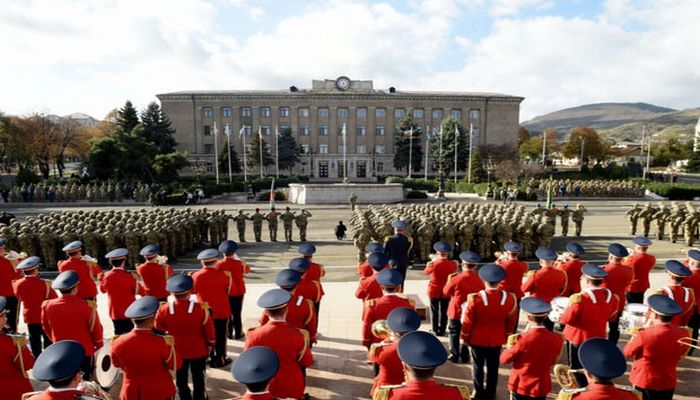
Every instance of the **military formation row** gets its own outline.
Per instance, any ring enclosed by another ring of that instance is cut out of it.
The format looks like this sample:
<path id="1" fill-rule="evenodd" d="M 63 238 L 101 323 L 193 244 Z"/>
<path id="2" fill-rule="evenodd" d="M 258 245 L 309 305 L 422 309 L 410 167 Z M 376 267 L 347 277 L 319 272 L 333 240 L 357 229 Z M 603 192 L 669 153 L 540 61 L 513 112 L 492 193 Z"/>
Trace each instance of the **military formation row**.
<path id="1" fill-rule="evenodd" d="M 285 241 L 289 242 L 293 241 L 293 224 L 296 224 L 299 231 L 300 242 L 306 241 L 306 234 L 308 223 L 308 218 L 313 216 L 310 212 L 302 208 L 300 213 L 292 212 L 287 206 L 284 213 L 277 212 L 273 206 L 268 213 L 261 213 L 257 207 L 252 215 L 242 210 L 238 210 L 238 214 L 234 217 L 230 217 L 236 224 L 238 236 L 240 242 L 246 242 L 245 235 L 247 221 L 252 221 L 254 237 L 256 242 L 262 242 L 262 233 L 263 223 L 266 221 L 268 225 L 269 237 L 270 241 L 277 241 L 278 223 L 280 219 L 282 221 Z"/>
<path id="2" fill-rule="evenodd" d="M 129 264 L 137 265 L 139 250 L 148 243 L 158 245 L 164 255 L 171 259 L 181 256 L 205 243 L 219 243 L 227 238 L 228 217 L 223 210 L 191 209 L 175 209 L 171 207 L 134 210 L 80 211 L 53 212 L 49 214 L 40 214 L 36 217 L 29 217 L 23 222 L 12 220 L 9 225 L 0 227 L 0 235 L 6 239 L 6 248 L 15 252 L 40 256 L 48 270 L 55 270 L 58 261 L 63 253 L 61 249 L 65 243 L 79 240 L 84 243 L 87 255 L 94 257 L 105 254 L 108 249 L 123 247 L 129 249 Z"/>
<path id="3" fill-rule="evenodd" d="M 641 233 L 647 238 L 650 233 L 652 221 L 655 221 L 656 229 L 656 239 L 663 240 L 667 234 L 669 238 L 674 244 L 678 239 L 681 234 L 687 246 L 692 246 L 698 238 L 698 225 L 700 222 L 700 209 L 696 209 L 691 202 L 687 201 L 684 205 L 680 205 L 673 200 L 668 208 L 664 202 L 658 202 L 655 208 L 650 202 L 645 203 L 644 207 L 641 207 L 639 203 L 635 203 L 631 209 L 627 211 L 626 215 L 630 223 L 630 228 L 629 232 L 633 235 L 637 234 L 639 221 L 641 224 Z"/>
<path id="4" fill-rule="evenodd" d="M 511 239 L 523 244 L 525 257 L 531 257 L 537 247 L 549 247 L 555 232 L 555 219 L 559 212 L 540 207 L 529 213 L 524 206 L 487 203 L 443 203 L 439 205 L 406 205 L 374 207 L 370 206 L 364 210 L 356 208 L 350 219 L 354 242 L 358 249 L 358 257 L 361 262 L 365 260 L 365 247 L 373 240 L 382 242 L 393 233 L 391 221 L 400 219 L 408 223 L 405 233 L 413 243 L 411 257 L 419 263 L 429 260 L 432 244 L 439 240 L 451 245 L 457 254 L 462 251 L 472 250 L 485 259 L 491 258 Z M 568 227 L 569 215 L 576 224 L 576 234 L 580 235 L 585 208 L 578 204 L 576 210 L 569 210 L 560 216 L 563 226 Z"/>
<path id="5" fill-rule="evenodd" d="M 148 185 L 142 183 L 135 185 L 127 184 L 123 185 L 119 183 L 115 184 L 108 183 L 104 184 L 96 184 L 84 185 L 73 183 L 69 183 L 65 185 L 47 185 L 41 183 L 18 186 L 14 186 L 9 192 L 7 201 L 12 203 L 23 202 L 73 202 L 77 201 L 102 202 L 119 202 L 125 199 L 132 199 L 138 202 L 144 202 L 148 201 L 151 190 Z"/>
<path id="6" fill-rule="evenodd" d="M 528 183 L 526 191 L 528 195 L 536 194 L 542 198 L 546 197 L 549 191 L 553 196 L 566 197 L 644 197 L 645 193 L 645 188 L 638 183 L 629 181 L 604 180 L 600 179 L 592 180 L 572 180 L 568 179 L 554 180 L 540 180 L 531 179 Z"/>

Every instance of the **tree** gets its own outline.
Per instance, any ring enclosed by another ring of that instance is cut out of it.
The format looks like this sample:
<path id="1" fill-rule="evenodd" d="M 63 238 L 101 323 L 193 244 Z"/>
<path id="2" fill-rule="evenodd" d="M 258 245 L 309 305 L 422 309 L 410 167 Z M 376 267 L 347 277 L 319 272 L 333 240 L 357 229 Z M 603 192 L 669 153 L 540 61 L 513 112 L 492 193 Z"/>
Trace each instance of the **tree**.
<path id="1" fill-rule="evenodd" d="M 153 163 L 157 154 L 157 146 L 146 139 L 142 125 L 138 124 L 131 132 L 126 133 L 118 129 L 116 133 L 117 138 L 124 155 L 118 161 L 118 171 L 121 178 L 126 179 L 143 180 L 146 176 L 150 182 L 155 181 L 155 174 L 153 168 Z"/>
<path id="2" fill-rule="evenodd" d="M 471 164 L 472 168 L 471 173 L 471 183 L 478 183 L 482 181 L 486 175 L 482 165 L 481 151 L 475 145 L 472 149 L 472 159 Z M 468 181 L 468 171 L 466 171 L 464 181 Z"/>
<path id="3" fill-rule="evenodd" d="M 594 129 L 584 126 L 578 126 L 571 131 L 568 141 L 563 145 L 562 154 L 564 157 L 572 159 L 581 157 L 581 146 L 583 145 L 583 160 L 582 164 L 586 163 L 588 159 L 592 158 L 598 161 L 604 160 L 609 154 L 609 150 L 610 146 L 606 143 Z"/>
<path id="4" fill-rule="evenodd" d="M 559 147 L 559 143 L 558 136 L 555 130 L 550 128 L 545 130 L 542 135 L 524 140 L 519 146 L 518 151 L 521 159 L 542 161 L 543 138 L 546 134 L 547 141 L 546 148 L 547 159 L 551 159 L 551 154 L 558 151 Z"/>
<path id="5" fill-rule="evenodd" d="M 269 144 L 257 134 L 252 136 L 252 141 L 250 151 L 247 155 L 248 168 L 252 169 L 260 166 L 260 147 L 262 144 L 262 156 L 263 166 L 271 165 L 274 161 L 270 153 Z"/>
<path id="6" fill-rule="evenodd" d="M 672 137 L 662 144 L 655 146 L 652 145 L 651 152 L 653 156 L 653 166 L 666 166 L 676 161 L 681 160 L 689 159 L 692 155 L 693 141 L 688 141 L 684 144 L 676 137 Z"/>
<path id="7" fill-rule="evenodd" d="M 228 161 L 229 153 L 228 149 L 226 145 L 224 145 L 220 153 L 219 160 L 219 170 L 224 171 L 227 175 L 229 166 Z M 230 146 L 231 162 L 231 169 L 232 173 L 238 173 L 242 172 L 241 163 L 237 156 L 234 145 Z"/>
<path id="8" fill-rule="evenodd" d="M 522 145 L 525 141 L 529 140 L 532 136 L 528 130 L 524 127 L 523 126 L 519 126 L 518 131 L 518 146 Z"/>
<path id="9" fill-rule="evenodd" d="M 54 155 L 56 167 L 59 176 L 62 177 L 65 169 L 65 158 L 68 152 L 69 153 L 77 154 L 85 141 L 86 135 L 85 130 L 75 121 L 69 118 L 64 118 L 59 122 L 54 151 Z"/>
<path id="10" fill-rule="evenodd" d="M 175 152 L 176 142 L 173 136 L 176 131 L 171 127 L 171 123 L 160 107 L 157 102 L 151 102 L 141 114 L 141 123 L 143 126 L 145 139 L 158 147 L 158 153 L 162 154 Z"/>
<path id="11" fill-rule="evenodd" d="M 152 165 L 154 171 L 156 175 L 156 182 L 166 183 L 177 179 L 178 171 L 190 164 L 187 160 L 187 154 L 182 152 L 171 152 L 166 154 L 160 154 L 156 155 Z"/>
<path id="12" fill-rule="evenodd" d="M 120 127 L 123 132 L 131 132 L 139 123 L 138 114 L 132 103 L 128 99 L 125 104 L 122 108 L 118 110 L 116 118 L 116 124 Z"/>
<path id="13" fill-rule="evenodd" d="M 468 157 L 468 141 L 469 131 L 464 128 L 458 121 L 452 118 L 448 118 L 443 120 L 441 124 L 442 135 L 434 138 L 431 142 L 431 146 L 430 150 L 432 159 L 435 160 L 435 169 L 438 170 L 442 167 L 447 177 L 454 171 L 455 151 L 457 149 L 457 166 L 459 170 L 465 170 L 467 165 Z M 456 127 L 459 131 L 459 135 L 456 139 Z M 472 170 L 472 176 L 474 176 L 474 170 Z"/>
<path id="14" fill-rule="evenodd" d="M 302 150 L 292 135 L 292 130 L 288 128 L 282 130 L 278 139 L 279 153 L 279 168 L 285 170 L 289 170 L 294 167 L 295 164 L 300 161 L 299 156 Z"/>
<path id="15" fill-rule="evenodd" d="M 119 160 L 123 155 L 123 151 L 119 144 L 114 136 L 109 136 L 98 138 L 91 141 L 91 146 L 86 163 L 88 168 L 92 175 L 101 180 L 106 180 L 114 176 L 119 164 Z"/>
<path id="16" fill-rule="evenodd" d="M 393 164 L 395 169 L 402 170 L 405 168 L 407 169 L 409 164 L 409 153 L 411 158 L 411 167 L 413 172 L 420 171 L 423 157 L 423 153 L 421 135 L 422 131 L 420 127 L 414 123 L 411 116 L 407 115 L 402 120 L 400 126 L 396 128 L 395 137 L 395 148 Z"/>

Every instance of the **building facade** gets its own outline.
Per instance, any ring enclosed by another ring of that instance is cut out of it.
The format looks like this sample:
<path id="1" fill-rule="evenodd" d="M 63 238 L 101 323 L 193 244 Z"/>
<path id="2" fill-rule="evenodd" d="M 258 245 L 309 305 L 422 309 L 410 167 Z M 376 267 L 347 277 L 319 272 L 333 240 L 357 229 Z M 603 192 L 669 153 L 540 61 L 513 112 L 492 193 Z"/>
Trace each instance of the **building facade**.
<path id="1" fill-rule="evenodd" d="M 393 166 L 395 136 L 403 118 L 410 114 L 423 131 L 437 133 L 442 120 L 453 117 L 466 127 L 473 127 L 474 146 L 496 145 L 516 147 L 521 97 L 490 93 L 424 92 L 374 89 L 372 81 L 351 80 L 345 76 L 336 79 L 314 80 L 311 89 L 299 89 L 293 86 L 289 90 L 269 91 L 187 91 L 167 93 L 157 95 L 176 132 L 178 150 L 188 152 L 190 161 L 197 165 L 203 165 L 208 173 L 214 172 L 216 147 L 221 151 L 226 145 L 226 135 L 214 136 L 214 124 L 220 132 L 230 131 L 231 144 L 241 160 L 244 150 L 241 132 L 245 135 L 246 147 L 250 147 L 252 136 L 261 132 L 274 158 L 276 150 L 275 132 L 289 129 L 303 150 L 299 162 L 290 172 L 309 176 L 315 180 L 337 181 L 346 176 L 353 181 L 372 181 L 377 177 L 397 174 Z M 275 174 L 275 164 L 266 167 L 266 174 Z M 422 162 L 421 171 L 412 174 L 422 176 L 425 170 Z M 424 151 L 426 135 L 421 138 Z"/>

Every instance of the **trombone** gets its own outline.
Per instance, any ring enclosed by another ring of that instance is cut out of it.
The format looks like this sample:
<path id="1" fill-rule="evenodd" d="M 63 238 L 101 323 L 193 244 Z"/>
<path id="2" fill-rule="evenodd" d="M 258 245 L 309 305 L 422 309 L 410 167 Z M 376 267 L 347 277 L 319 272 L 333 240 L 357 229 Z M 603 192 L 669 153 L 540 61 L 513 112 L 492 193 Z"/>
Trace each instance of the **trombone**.
<path id="1" fill-rule="evenodd" d="M 698 339 L 694 339 L 690 337 L 684 337 L 682 338 L 677 340 L 678 343 L 684 345 L 688 346 L 688 347 L 700 350 L 700 340 Z"/>

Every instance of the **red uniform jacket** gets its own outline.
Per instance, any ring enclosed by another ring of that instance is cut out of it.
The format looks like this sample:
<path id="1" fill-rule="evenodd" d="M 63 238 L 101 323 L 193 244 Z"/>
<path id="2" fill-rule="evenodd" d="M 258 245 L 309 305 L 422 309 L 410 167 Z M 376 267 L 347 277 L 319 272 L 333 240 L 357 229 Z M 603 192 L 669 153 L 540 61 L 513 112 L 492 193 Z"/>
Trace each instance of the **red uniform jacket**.
<path id="1" fill-rule="evenodd" d="M 677 326 L 687 326 L 696 306 L 695 292 L 691 288 L 687 288 L 680 285 L 669 285 L 658 291 L 658 294 L 666 296 L 674 300 L 681 306 L 682 312 L 673 318 L 672 323 Z"/>
<path id="2" fill-rule="evenodd" d="M 588 289 L 581 293 L 575 294 L 570 297 L 568 306 L 560 318 L 562 323 L 566 324 L 563 333 L 566 339 L 575 345 L 579 345 L 588 339 L 597 337 L 602 338 L 606 338 L 606 331 L 607 321 L 614 319 L 618 312 L 618 299 L 609 289 L 601 288 L 595 289 Z"/>
<path id="3" fill-rule="evenodd" d="M 214 268 L 220 271 L 228 271 L 230 274 L 232 282 L 228 295 L 232 297 L 243 296 L 246 292 L 246 288 L 243 276 L 251 271 L 249 266 L 244 261 L 236 259 L 232 257 L 225 257 L 216 264 Z"/>
<path id="4" fill-rule="evenodd" d="M 388 400 L 426 400 L 424 399 L 457 400 L 465 399 L 468 397 L 463 397 L 458 387 L 439 384 L 433 380 L 427 381 L 410 381 L 401 387 L 389 389 Z"/>
<path id="5" fill-rule="evenodd" d="M 3 399 L 10 400 L 20 400 L 23 393 L 32 392 L 33 388 L 26 374 L 34 365 L 34 358 L 26 343 L 26 339 L 22 337 L 13 338 L 0 332 L 0 390 Z M 21 352 L 20 358 L 17 354 Z"/>
<path id="6" fill-rule="evenodd" d="M 177 300 L 173 298 L 168 298 L 168 302 L 161 305 L 156 314 L 155 323 L 155 328 L 174 337 L 176 354 L 183 359 L 196 359 L 208 356 L 210 347 L 215 345 L 215 332 L 212 318 L 210 318 L 207 306 L 192 299 Z"/>
<path id="7" fill-rule="evenodd" d="M 650 272 L 654 267 L 656 263 L 656 258 L 650 254 L 644 253 L 637 253 L 627 258 L 625 264 L 631 267 L 633 271 L 633 278 L 626 290 L 633 293 L 643 293 L 650 287 L 649 276 Z"/>
<path id="8" fill-rule="evenodd" d="M 376 278 L 376 274 L 366 277 L 361 278 L 358 284 L 355 294 L 356 298 L 360 299 L 364 301 L 377 298 L 382 297 L 383 293 L 381 286 L 377 283 Z"/>
<path id="9" fill-rule="evenodd" d="M 374 274 L 374 270 L 369 264 L 367 261 L 364 262 L 358 265 L 357 270 L 359 276 L 362 277 L 368 277 L 373 275 Z"/>
<path id="10" fill-rule="evenodd" d="M 286 318 L 286 322 L 295 327 L 307 331 L 312 342 L 316 342 L 317 332 L 317 317 L 316 315 L 313 301 L 305 298 L 292 292 L 292 298 L 289 303 Z M 268 314 L 263 313 L 258 323 L 262 326 L 266 324 L 269 320 Z"/>
<path id="11" fill-rule="evenodd" d="M 234 398 L 234 400 L 273 400 L 274 398 L 269 392 L 255 393 L 246 392 L 246 393 L 241 396 Z"/>
<path id="12" fill-rule="evenodd" d="M 16 270 L 12 263 L 4 257 L 0 255 L 0 296 L 7 297 L 11 297 L 15 296 L 12 286 L 12 281 L 21 278 L 22 276 L 21 272 Z"/>
<path id="13" fill-rule="evenodd" d="M 642 396 L 637 396 L 641 393 L 627 389 L 618 388 L 612 384 L 609 385 L 592 383 L 580 391 L 575 393 L 571 398 L 578 400 L 639 400 Z"/>
<path id="14" fill-rule="evenodd" d="M 80 399 L 79 395 L 80 396 L 85 394 L 80 390 L 75 389 L 57 392 L 50 391 L 50 389 L 45 390 L 45 391 L 35 395 L 30 396 L 27 400 L 73 400 Z"/>
<path id="15" fill-rule="evenodd" d="M 371 347 L 368 353 L 368 360 L 379 365 L 379 374 L 375 377 L 373 385 L 370 392 L 371 397 L 377 387 L 385 385 L 397 385 L 404 382 L 404 371 L 403 364 L 397 352 L 397 345 L 398 341 L 392 338 L 386 339 L 379 343 L 374 343 Z"/>
<path id="16" fill-rule="evenodd" d="M 692 273 L 687 279 L 683 280 L 682 286 L 693 289 L 694 294 L 700 293 L 700 269 L 691 269 Z M 696 309 L 699 307 L 696 299 Z M 691 315 L 693 313 L 691 310 Z"/>
<path id="17" fill-rule="evenodd" d="M 197 296 L 197 300 L 201 303 L 208 303 L 214 319 L 227 319 L 231 316 L 230 304 L 228 298 L 229 289 L 231 284 L 231 279 L 226 274 L 211 267 L 204 267 L 192 275 L 194 285 L 193 291 Z"/>
<path id="18" fill-rule="evenodd" d="M 44 331 L 49 338 L 55 343 L 62 340 L 74 340 L 80 342 L 83 346 L 87 356 L 92 356 L 103 344 L 103 329 L 98 316 L 95 303 L 83 300 L 73 295 L 64 295 L 60 298 L 46 301 L 42 307 L 42 323 Z"/>
<path id="19" fill-rule="evenodd" d="M 581 282 L 582 271 L 581 269 L 584 264 L 587 264 L 579 259 L 573 259 L 573 258 L 563 263 L 558 263 L 556 267 L 565 272 L 567 276 L 567 286 L 563 294 L 565 296 L 569 296 L 573 294 L 581 291 Z"/>
<path id="20" fill-rule="evenodd" d="M 15 281 L 12 284 L 15 295 L 21 303 L 23 310 L 23 318 L 26 324 L 38 324 L 42 322 L 42 305 L 44 301 L 51 299 L 57 298 L 57 294 L 51 287 L 51 282 L 43 279 L 37 276 L 27 276 Z"/>
<path id="21" fill-rule="evenodd" d="M 322 293 L 320 283 L 315 281 L 309 281 L 301 280 L 295 288 L 294 293 L 301 295 L 305 298 L 309 299 L 316 303 L 320 301 L 322 297 Z"/>
<path id="22" fill-rule="evenodd" d="M 519 301 L 524 295 L 521 289 L 524 274 L 528 271 L 528 265 L 524 262 L 514 259 L 510 259 L 505 261 L 497 261 L 497 264 L 504 268 L 506 275 L 505 279 L 499 284 L 499 288 L 514 294 Z"/>
<path id="23" fill-rule="evenodd" d="M 443 290 L 447 282 L 449 276 L 457 271 L 458 265 L 457 261 L 446 259 L 439 259 L 428 263 L 423 271 L 424 275 L 429 275 L 430 279 L 428 283 L 428 289 L 427 294 L 429 298 L 444 298 Z"/>
<path id="24" fill-rule="evenodd" d="M 325 270 L 322 264 L 316 263 L 309 259 L 306 259 L 309 261 L 310 265 L 309 269 L 303 274 L 302 279 L 308 281 L 313 282 L 317 282 L 318 284 L 321 295 L 322 297 L 325 293 L 321 283 L 321 278 L 325 276 Z"/>
<path id="25" fill-rule="evenodd" d="M 280 365 L 277 373 L 270 383 L 269 390 L 272 396 L 278 398 L 301 398 L 305 390 L 305 378 L 301 368 L 310 366 L 313 362 L 313 357 L 310 350 L 308 338 L 305 333 L 285 322 L 277 321 L 271 321 L 263 326 L 249 330 L 244 349 L 254 346 L 267 346 L 274 350 L 278 356 Z"/>
<path id="26" fill-rule="evenodd" d="M 462 323 L 461 339 L 472 346 L 497 347 L 506 343 L 508 333 L 514 331 L 518 315 L 517 301 L 514 294 L 501 289 L 487 289 L 468 295 L 467 306 Z"/>
<path id="27" fill-rule="evenodd" d="M 79 278 L 77 297 L 81 299 L 95 298 L 97 295 L 97 288 L 95 281 L 102 271 L 98 265 L 89 264 L 80 258 L 68 258 L 70 259 L 60 261 L 58 264 L 58 268 L 61 273 L 70 270 L 77 271 Z"/>
<path id="28" fill-rule="evenodd" d="M 635 387 L 653 390 L 669 390 L 676 387 L 676 366 L 688 350 L 688 346 L 677 343 L 679 339 L 689 336 L 687 330 L 669 323 L 659 324 L 640 330 L 624 348 L 624 356 L 633 360 L 630 376 L 630 381 Z"/>
<path id="29" fill-rule="evenodd" d="M 391 311 L 397 308 L 405 307 L 415 309 L 415 306 L 410 299 L 406 298 L 403 294 L 395 293 L 389 293 L 377 299 L 368 300 L 365 305 L 366 309 L 363 321 L 363 328 L 362 332 L 363 341 L 363 345 L 368 348 L 373 343 L 379 342 L 379 339 L 374 336 L 371 331 L 371 327 L 374 322 L 378 320 L 386 319 Z"/>
<path id="30" fill-rule="evenodd" d="M 553 267 L 544 267 L 538 270 L 530 272 L 526 281 L 522 286 L 522 292 L 528 292 L 531 296 L 539 298 L 547 302 L 551 302 L 554 297 L 561 296 L 564 292 L 567 286 L 567 273 Z"/>
<path id="31" fill-rule="evenodd" d="M 137 265 L 137 271 L 141 278 L 143 287 L 146 295 L 152 296 L 161 299 L 168 297 L 169 293 L 166 289 L 167 280 L 174 275 L 172 267 L 168 264 L 161 265 L 156 262 L 147 262 L 142 264 Z"/>
<path id="32" fill-rule="evenodd" d="M 181 367 L 182 361 L 172 345 L 167 341 L 173 338 L 154 334 L 151 330 L 134 328 L 134 330 L 113 340 L 110 354 L 114 366 L 122 369 L 124 376 L 120 396 L 121 400 L 143 399 L 156 400 L 169 400 L 175 396 L 176 390 L 171 373 Z"/>
<path id="33" fill-rule="evenodd" d="M 552 387 L 550 375 L 552 368 L 559 358 L 563 342 L 561 335 L 551 332 L 542 326 L 538 327 L 530 327 L 520 335 L 515 345 L 503 351 L 500 357 L 501 364 L 513 364 L 510 374 L 508 385 L 510 391 L 522 395 L 532 397 L 544 397 L 550 392 Z"/>
<path id="34" fill-rule="evenodd" d="M 622 264 L 608 264 L 602 267 L 608 274 L 604 281 L 603 286 L 611 290 L 614 294 L 618 296 L 619 303 L 618 304 L 618 312 L 622 312 L 626 304 L 626 299 L 625 292 L 633 278 L 635 272 L 628 265 Z"/>
<path id="35" fill-rule="evenodd" d="M 448 318 L 454 320 L 461 320 L 463 311 L 462 306 L 467 300 L 468 295 L 484 289 L 483 281 L 478 277 L 477 271 L 468 270 L 460 273 L 455 273 L 449 276 L 443 291 L 444 296 L 450 298 L 450 300 L 447 311 Z"/>
<path id="36" fill-rule="evenodd" d="M 126 319 L 124 313 L 128 307 L 135 299 L 135 294 L 143 294 L 143 291 L 134 276 L 130 273 L 120 268 L 116 268 L 106 273 L 100 283 L 100 292 L 108 294 L 109 304 L 109 315 L 112 320 L 117 320 Z"/>

